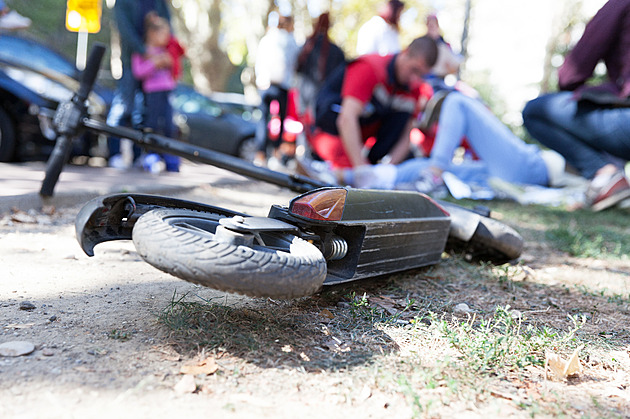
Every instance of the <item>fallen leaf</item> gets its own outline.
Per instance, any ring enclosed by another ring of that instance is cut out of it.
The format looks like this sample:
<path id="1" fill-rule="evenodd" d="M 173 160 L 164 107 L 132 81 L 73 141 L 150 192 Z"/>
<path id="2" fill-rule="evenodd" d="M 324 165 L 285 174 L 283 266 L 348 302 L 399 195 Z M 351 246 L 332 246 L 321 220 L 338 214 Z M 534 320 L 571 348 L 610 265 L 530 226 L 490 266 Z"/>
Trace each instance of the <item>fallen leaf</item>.
<path id="1" fill-rule="evenodd" d="M 386 310 L 389 314 L 394 315 L 400 312 L 395 307 L 400 305 L 395 301 L 390 298 L 386 297 L 370 297 L 369 302 L 373 303 Z"/>
<path id="2" fill-rule="evenodd" d="M 581 366 L 578 355 L 583 346 L 581 346 L 576 349 L 568 360 L 565 360 L 559 355 L 550 351 L 546 352 L 545 369 L 545 376 L 548 380 L 548 370 L 551 370 L 557 379 L 563 380 L 570 376 L 577 374 L 581 371 Z"/>
<path id="3" fill-rule="evenodd" d="M 37 219 L 34 217 L 28 214 L 21 211 L 11 215 L 11 220 L 15 222 L 24 223 L 37 223 Z"/>
<path id="4" fill-rule="evenodd" d="M 335 317 L 334 314 L 327 309 L 323 309 L 319 314 L 319 316 L 325 317 L 329 319 L 333 319 Z"/>
<path id="5" fill-rule="evenodd" d="M 35 325 L 35 323 L 26 323 L 22 324 L 9 324 L 5 326 L 4 327 L 4 328 L 9 329 L 24 329 L 29 328 Z"/>
<path id="6" fill-rule="evenodd" d="M 336 351 L 345 352 L 349 352 L 351 349 L 347 344 L 340 340 L 334 337 L 332 339 L 326 342 L 325 342 L 323 346 L 329 350 Z"/>
<path id="7" fill-rule="evenodd" d="M 194 375 L 210 375 L 218 370 L 218 366 L 214 358 L 209 357 L 199 363 L 191 364 L 186 364 L 181 367 L 180 372 L 181 374 Z"/>

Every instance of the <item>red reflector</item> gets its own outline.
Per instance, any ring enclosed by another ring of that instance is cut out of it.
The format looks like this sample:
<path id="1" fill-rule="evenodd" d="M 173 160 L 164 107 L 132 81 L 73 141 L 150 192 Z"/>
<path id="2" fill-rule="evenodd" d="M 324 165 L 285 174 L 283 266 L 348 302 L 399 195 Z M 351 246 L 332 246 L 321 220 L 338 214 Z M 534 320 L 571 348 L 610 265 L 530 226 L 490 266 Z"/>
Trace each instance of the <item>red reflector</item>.
<path id="1" fill-rule="evenodd" d="M 347 189 L 337 188 L 335 189 L 329 189 L 319 190 L 300 197 L 295 200 L 291 203 L 289 211 L 293 214 L 314 220 L 331 221 L 339 221 L 342 217 L 347 193 Z"/>

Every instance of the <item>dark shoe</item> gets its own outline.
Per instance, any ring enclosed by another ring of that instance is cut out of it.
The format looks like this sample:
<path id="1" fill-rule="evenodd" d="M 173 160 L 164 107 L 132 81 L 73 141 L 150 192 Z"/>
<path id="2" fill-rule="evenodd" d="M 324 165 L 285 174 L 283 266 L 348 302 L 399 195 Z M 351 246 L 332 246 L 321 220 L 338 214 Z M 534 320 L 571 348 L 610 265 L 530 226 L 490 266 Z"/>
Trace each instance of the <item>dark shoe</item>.
<path id="1" fill-rule="evenodd" d="M 424 132 L 428 131 L 434 123 L 438 122 L 442 104 L 447 95 L 451 92 L 447 90 L 440 90 L 435 92 L 429 100 L 422 113 L 422 116 L 417 124 L 417 128 Z"/>
<path id="2" fill-rule="evenodd" d="M 600 211 L 615 205 L 630 196 L 630 183 L 622 170 L 612 174 L 600 175 L 595 177 L 591 182 L 586 192 L 586 203 L 590 206 L 593 211 Z"/>

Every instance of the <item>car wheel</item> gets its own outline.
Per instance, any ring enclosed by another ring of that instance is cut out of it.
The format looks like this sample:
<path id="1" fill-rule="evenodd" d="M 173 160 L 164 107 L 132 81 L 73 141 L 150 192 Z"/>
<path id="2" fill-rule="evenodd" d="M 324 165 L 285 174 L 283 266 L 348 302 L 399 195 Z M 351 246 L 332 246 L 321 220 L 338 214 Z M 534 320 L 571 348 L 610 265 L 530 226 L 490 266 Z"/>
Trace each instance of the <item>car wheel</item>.
<path id="1" fill-rule="evenodd" d="M 0 108 L 0 162 L 8 162 L 13 161 L 15 155 L 16 143 L 15 130 L 12 121 L 6 112 Z"/>
<path id="2" fill-rule="evenodd" d="M 242 159 L 250 162 L 254 160 L 256 156 L 256 152 L 258 151 L 258 146 L 255 137 L 247 137 L 240 142 L 238 149 L 238 157 Z"/>

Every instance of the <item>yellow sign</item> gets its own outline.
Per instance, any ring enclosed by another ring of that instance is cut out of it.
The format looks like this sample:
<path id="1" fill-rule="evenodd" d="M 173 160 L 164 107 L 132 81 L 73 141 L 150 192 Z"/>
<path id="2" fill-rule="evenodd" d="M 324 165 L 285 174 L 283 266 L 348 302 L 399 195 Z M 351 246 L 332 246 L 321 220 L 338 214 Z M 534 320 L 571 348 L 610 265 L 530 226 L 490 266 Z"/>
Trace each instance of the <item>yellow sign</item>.
<path id="1" fill-rule="evenodd" d="M 101 0 L 67 0 L 66 27 L 69 31 L 76 32 L 98 33 L 101 28 Z"/>

